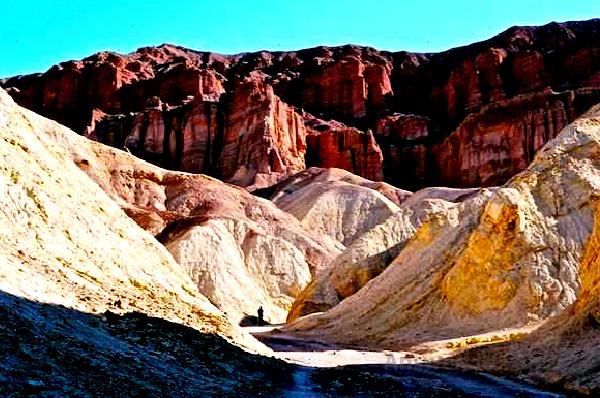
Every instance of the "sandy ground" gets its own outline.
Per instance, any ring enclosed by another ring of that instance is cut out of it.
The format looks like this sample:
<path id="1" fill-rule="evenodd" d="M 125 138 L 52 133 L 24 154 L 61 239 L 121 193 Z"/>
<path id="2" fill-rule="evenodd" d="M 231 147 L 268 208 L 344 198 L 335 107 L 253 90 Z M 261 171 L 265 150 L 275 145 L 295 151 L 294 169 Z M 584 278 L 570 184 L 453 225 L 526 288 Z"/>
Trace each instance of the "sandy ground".
<path id="1" fill-rule="evenodd" d="M 410 365 L 419 364 L 425 364 L 453 357 L 464 349 L 514 340 L 531 333 L 536 327 L 503 330 L 483 334 L 464 336 L 454 339 L 433 341 L 415 345 L 404 351 L 360 349 L 353 347 L 346 347 L 312 339 L 307 339 L 307 337 L 284 332 L 279 329 L 284 325 L 244 327 L 244 329 L 273 350 L 279 358 L 302 365 L 318 367 L 331 367 L 349 365 L 376 364 L 406 364 Z"/>

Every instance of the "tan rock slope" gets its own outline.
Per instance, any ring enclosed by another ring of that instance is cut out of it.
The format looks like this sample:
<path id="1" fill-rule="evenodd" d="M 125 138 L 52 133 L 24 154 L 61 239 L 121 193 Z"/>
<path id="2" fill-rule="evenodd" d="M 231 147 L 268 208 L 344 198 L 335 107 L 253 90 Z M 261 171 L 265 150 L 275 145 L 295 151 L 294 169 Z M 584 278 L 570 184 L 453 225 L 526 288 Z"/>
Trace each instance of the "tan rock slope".
<path id="1" fill-rule="evenodd" d="M 189 326 L 204 332 L 218 332 L 250 346 L 255 345 L 254 340 L 241 333 L 198 290 L 187 273 L 152 236 L 138 227 L 87 175 L 77 168 L 61 144 L 65 142 L 78 143 L 80 147 L 85 142 L 81 137 L 56 123 L 43 118 L 17 106 L 5 92 L 0 89 L 0 259 L 0 291 L 32 301 L 62 305 L 81 312 L 97 314 L 109 310 L 114 312 L 137 311 Z"/>
<path id="2" fill-rule="evenodd" d="M 444 213 L 455 207 L 455 202 L 460 202 L 477 195 L 480 189 L 428 188 L 409 196 L 399 205 L 399 209 L 373 228 L 364 230 L 332 263 L 316 276 L 296 300 L 288 317 L 288 321 L 315 311 L 324 311 L 337 305 L 341 300 L 354 294 L 370 280 L 380 274 L 396 257 L 424 221 L 438 217 L 444 217 Z"/>
<path id="3" fill-rule="evenodd" d="M 421 344 L 483 333 L 491 333 L 511 328 L 537 325 L 542 321 L 564 315 L 569 308 L 576 312 L 567 323 L 595 313 L 597 298 L 596 273 L 586 271 L 592 267 L 588 261 L 597 212 L 596 205 L 600 183 L 600 106 L 596 106 L 584 116 L 564 129 L 558 137 L 543 148 L 529 167 L 496 191 L 485 190 L 470 199 L 456 204 L 421 224 L 391 265 L 357 292 L 326 313 L 300 319 L 288 328 L 305 335 L 343 343 L 392 348 L 411 348 Z M 589 362 L 573 371 L 576 375 L 597 375 L 597 362 Z M 565 358 L 574 358 L 575 352 L 569 349 Z M 547 359 L 555 355 L 543 353 L 541 357 Z"/>
<path id="4" fill-rule="evenodd" d="M 90 177 L 133 218 L 143 227 L 159 237 L 201 291 L 236 323 L 247 315 L 254 315 L 259 306 L 264 306 L 266 319 L 271 322 L 283 322 L 293 301 L 311 279 L 311 273 L 321 268 L 340 252 L 342 246 L 328 238 L 306 231 L 294 217 L 285 213 L 268 201 L 253 196 L 243 189 L 227 185 L 209 177 L 165 170 L 149 164 L 126 153 L 84 138 L 55 123 L 43 120 L 53 128 L 45 128 L 46 140 L 52 144 L 65 160 L 74 163 Z M 10 98 L 3 94 L 3 102 L 10 103 Z"/>
<path id="5" fill-rule="evenodd" d="M 277 186 L 271 200 L 281 209 L 295 216 L 305 228 L 318 233 L 327 235 L 341 243 L 347 246 L 362 232 L 372 228 L 398 210 L 398 206 L 393 202 L 410 195 L 407 191 L 396 189 L 384 183 L 370 181 L 340 169 L 320 169 L 314 168 L 289 178 Z"/>
<path id="6" fill-rule="evenodd" d="M 522 341 L 475 348 L 464 352 L 455 359 L 460 363 L 464 362 L 492 372 L 501 372 L 526 378 L 531 381 L 564 388 L 588 395 L 597 396 L 600 391 L 600 265 L 599 261 L 600 227 L 600 209 L 595 197 L 593 206 L 594 216 L 593 232 L 587 243 L 579 271 L 581 278 L 581 288 L 578 298 L 572 306 L 558 316 L 551 319 Z"/>

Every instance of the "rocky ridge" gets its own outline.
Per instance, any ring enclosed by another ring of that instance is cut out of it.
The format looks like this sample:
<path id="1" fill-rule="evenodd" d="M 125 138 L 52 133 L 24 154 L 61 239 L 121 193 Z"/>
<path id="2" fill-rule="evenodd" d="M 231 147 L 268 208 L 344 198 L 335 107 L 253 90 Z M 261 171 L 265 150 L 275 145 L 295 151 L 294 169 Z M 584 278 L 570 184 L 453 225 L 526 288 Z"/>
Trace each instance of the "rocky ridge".
<path id="1" fill-rule="evenodd" d="M 170 168 L 207 173 L 243 186 L 265 187 L 307 166 L 340 167 L 373 180 L 383 180 L 409 190 L 434 185 L 461 187 L 500 184 L 529 165 L 536 151 L 599 99 L 600 59 L 598 20 L 577 22 L 553 23 L 538 27 L 514 27 L 486 41 L 434 54 L 378 51 L 372 48 L 353 46 L 315 48 L 288 52 L 263 52 L 229 55 L 195 51 L 171 45 L 142 48 L 128 55 L 105 52 L 81 60 L 62 63 L 41 74 L 6 79 L 3 84 L 20 104 L 121 149 L 127 143 L 145 159 Z M 315 125 L 315 116 L 326 122 Z"/>

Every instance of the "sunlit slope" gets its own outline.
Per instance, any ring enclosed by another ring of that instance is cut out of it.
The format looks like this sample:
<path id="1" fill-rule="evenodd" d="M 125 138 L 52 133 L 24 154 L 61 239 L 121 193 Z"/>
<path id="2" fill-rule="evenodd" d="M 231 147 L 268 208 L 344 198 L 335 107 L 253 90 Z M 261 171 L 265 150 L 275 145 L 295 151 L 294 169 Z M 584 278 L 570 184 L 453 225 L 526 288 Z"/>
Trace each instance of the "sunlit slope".
<path id="1" fill-rule="evenodd" d="M 483 191 L 473 198 L 454 205 L 423 223 L 389 267 L 360 290 L 326 313 L 299 320 L 291 328 L 333 341 L 393 348 L 401 344 L 408 345 L 534 324 L 562 313 L 572 305 L 582 292 L 581 270 L 583 257 L 593 229 L 596 210 L 595 201 L 600 189 L 600 109 L 596 107 L 566 128 L 538 154 L 530 167 L 496 191 Z"/>
<path id="2" fill-rule="evenodd" d="M 0 251 L 0 291 L 29 300 L 62 305 L 87 313 L 138 311 L 190 326 L 202 331 L 221 333 L 253 346 L 253 341 L 240 332 L 199 292 L 189 276 L 164 247 L 126 215 L 107 194 L 72 162 L 70 154 L 59 144 L 60 140 L 78 142 L 81 137 L 56 123 L 38 116 L 17 106 L 5 92 L 0 91 Z"/>

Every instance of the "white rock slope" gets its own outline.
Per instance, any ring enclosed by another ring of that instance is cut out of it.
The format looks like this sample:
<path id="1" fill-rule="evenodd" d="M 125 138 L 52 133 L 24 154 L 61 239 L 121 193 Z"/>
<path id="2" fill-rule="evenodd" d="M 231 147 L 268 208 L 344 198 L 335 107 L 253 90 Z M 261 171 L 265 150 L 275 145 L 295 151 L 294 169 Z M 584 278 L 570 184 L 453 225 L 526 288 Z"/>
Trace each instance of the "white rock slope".
<path id="1" fill-rule="evenodd" d="M 0 90 L 0 291 L 32 301 L 62 305 L 83 312 L 91 313 L 137 311 L 187 325 L 202 331 L 219 332 L 249 346 L 260 347 L 255 341 L 230 324 L 219 310 L 200 294 L 188 274 L 154 238 L 135 224 L 103 190 L 75 165 L 61 142 L 85 142 L 82 138 L 64 127 L 18 107 L 4 91 Z"/>

